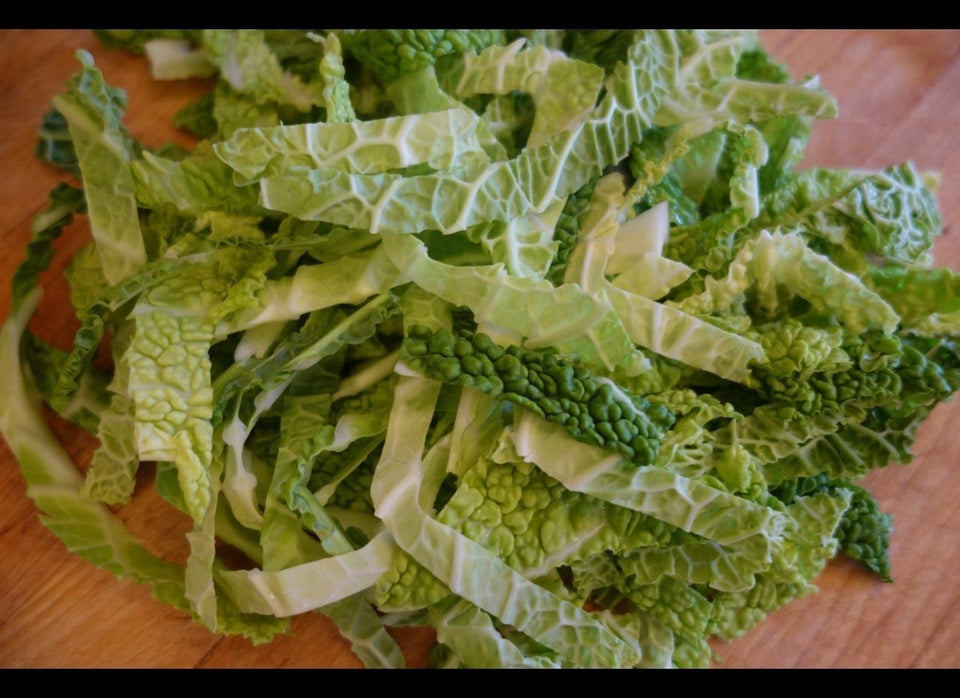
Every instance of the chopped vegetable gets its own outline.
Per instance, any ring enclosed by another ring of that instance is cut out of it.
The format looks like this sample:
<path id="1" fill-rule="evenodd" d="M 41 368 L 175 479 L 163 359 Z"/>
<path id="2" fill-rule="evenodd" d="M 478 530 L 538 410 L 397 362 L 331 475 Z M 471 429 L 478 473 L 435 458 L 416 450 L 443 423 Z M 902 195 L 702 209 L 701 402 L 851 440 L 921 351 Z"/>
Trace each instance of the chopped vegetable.
<path id="1" fill-rule="evenodd" d="M 940 223 L 934 180 L 907 163 L 884 170 L 798 169 L 815 120 L 836 116 L 836 103 L 813 78 L 795 83 L 749 31 L 529 30 L 223 30 L 99 30 L 101 41 L 145 57 L 157 79 L 213 75 L 211 92 L 180 110 L 175 123 L 197 137 L 193 149 L 145 148 L 123 123 L 126 98 L 81 50 L 76 73 L 41 122 L 37 154 L 81 181 L 53 189 L 12 284 L 13 309 L 0 334 L 0 426 L 46 524 L 72 551 L 117 575 L 151 585 L 155 595 L 213 631 L 269 643 L 300 612 L 330 617 L 366 667 L 400 667 L 405 662 L 391 628 L 432 626 L 436 667 L 709 667 L 710 639 L 742 636 L 777 608 L 816 590 L 815 580 L 831 558 L 845 553 L 889 583 L 892 519 L 858 480 L 877 467 L 908 462 L 919 424 L 960 387 L 958 275 L 932 263 Z M 75 217 L 87 221 L 93 238 L 72 260 L 67 277 L 79 326 L 72 348 L 52 347 L 28 328 L 58 236 Z M 148 462 L 157 463 L 151 484 L 189 524 L 184 564 L 158 558 L 121 521 Z M 42 421 L 41 405 L 85 428 L 99 443 L 90 463 L 73 464 Z"/>

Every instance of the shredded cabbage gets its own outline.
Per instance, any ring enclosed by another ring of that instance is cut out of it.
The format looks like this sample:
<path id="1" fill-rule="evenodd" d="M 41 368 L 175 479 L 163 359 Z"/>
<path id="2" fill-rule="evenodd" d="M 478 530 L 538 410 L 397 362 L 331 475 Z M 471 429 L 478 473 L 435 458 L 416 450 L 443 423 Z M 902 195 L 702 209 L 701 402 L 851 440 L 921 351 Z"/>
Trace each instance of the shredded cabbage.
<path id="1" fill-rule="evenodd" d="M 958 278 L 932 262 L 940 221 L 932 180 L 909 163 L 879 171 L 798 168 L 815 119 L 835 117 L 837 104 L 814 80 L 792 81 L 749 31 L 442 30 L 98 32 L 103 42 L 145 51 L 157 79 L 213 75 L 211 93 L 178 113 L 177 124 L 197 136 L 192 150 L 147 149 L 123 125 L 126 95 L 108 84 L 87 51 L 45 122 L 63 129 L 51 162 L 81 175 L 81 188 L 59 185 L 51 194 L 12 286 L 13 309 L 0 334 L 0 431 L 18 460 L 44 522 L 74 552 L 122 577 L 130 576 L 209 629 L 265 642 L 288 630 L 291 616 L 315 611 L 331 617 L 366 667 L 399 667 L 405 663 L 391 626 L 432 626 L 437 636 L 430 662 L 437 667 L 707 667 L 711 638 L 737 638 L 774 610 L 816 589 L 814 581 L 831 557 L 848 553 L 889 581 L 889 518 L 856 480 L 877 467 L 909 461 L 917 427 L 960 386 Z M 68 277 L 80 329 L 68 350 L 50 346 L 28 329 L 55 239 L 75 216 L 87 219 L 93 239 L 73 260 Z M 155 557 L 114 512 L 130 502 L 144 462 L 158 464 L 152 486 L 189 521 L 189 555 L 182 565 Z M 99 445 L 88 468 L 72 463 L 40 418 L 43 405 L 84 427 Z M 93 361 L 105 344 L 112 362 Z"/>

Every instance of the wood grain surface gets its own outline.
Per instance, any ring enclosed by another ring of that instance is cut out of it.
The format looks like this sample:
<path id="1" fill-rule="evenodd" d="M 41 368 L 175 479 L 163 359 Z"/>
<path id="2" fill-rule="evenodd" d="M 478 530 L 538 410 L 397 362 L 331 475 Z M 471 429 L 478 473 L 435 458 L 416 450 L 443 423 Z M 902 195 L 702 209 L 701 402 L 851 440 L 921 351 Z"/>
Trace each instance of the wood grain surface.
<path id="1" fill-rule="evenodd" d="M 960 470 L 960 404 L 953 402 L 939 407 L 921 430 L 912 463 L 876 471 L 863 480 L 895 521 L 891 555 L 894 583 L 884 584 L 852 562 L 838 557 L 816 581 L 820 590 L 770 615 L 760 626 L 736 641 L 714 643 L 719 668 L 960 668 Z M 41 524 L 15 459 L 0 439 L 0 668 L 219 668 L 262 667 L 343 668 L 360 666 L 331 623 L 315 613 L 295 618 L 291 634 L 259 647 L 241 638 L 215 636 L 183 614 L 154 601 L 148 588 L 117 578 L 72 555 Z M 797 30 L 761 31 L 766 48 L 787 64 L 796 78 L 815 73 L 841 105 L 838 119 L 816 124 L 806 164 L 877 169 L 911 159 L 920 169 L 939 172 L 944 231 L 937 244 L 937 263 L 960 270 L 960 30 Z M 102 48 L 89 31 L 77 30 L 0 30 L 0 320 L 10 311 L 9 284 L 29 236 L 31 218 L 45 206 L 48 192 L 62 174 L 33 156 L 40 119 L 77 67 L 75 50 L 88 48 L 109 82 L 128 91 L 127 127 L 149 147 L 186 139 L 171 130 L 173 111 L 209 87 L 200 80 L 158 84 L 150 79 L 145 61 Z M 31 328 L 47 340 L 69 347 L 77 323 L 67 308 L 62 272 L 71 253 L 87 239 L 82 224 L 74 224 L 57 243 L 58 254 L 44 280 L 48 290 Z M 134 532 L 149 537 L 151 551 L 175 560 L 185 558 L 184 523 L 145 486 L 121 516 Z M 397 631 L 410 667 L 425 667 L 432 636 L 427 630 Z M 77 463 L 89 459 L 94 444 L 75 429 L 51 419 L 51 425 Z"/>

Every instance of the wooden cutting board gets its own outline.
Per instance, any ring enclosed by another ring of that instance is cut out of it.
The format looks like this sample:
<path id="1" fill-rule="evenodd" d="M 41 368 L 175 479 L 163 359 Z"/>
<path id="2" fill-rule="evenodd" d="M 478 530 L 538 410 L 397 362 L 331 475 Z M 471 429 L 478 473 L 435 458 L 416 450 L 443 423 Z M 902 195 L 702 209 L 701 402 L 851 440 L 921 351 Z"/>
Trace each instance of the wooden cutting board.
<path id="1" fill-rule="evenodd" d="M 720 665 L 733 668 L 960 667 L 960 442 L 953 430 L 960 426 L 960 403 L 941 405 L 921 430 L 912 464 L 875 471 L 863 481 L 895 519 L 892 553 L 893 584 L 884 584 L 852 562 L 837 558 L 816 581 L 821 590 L 770 615 L 761 625 L 734 643 L 714 643 Z M 214 636 L 182 614 L 155 601 L 146 587 L 120 580 L 72 555 L 40 523 L 17 464 L 0 440 L 0 668 L 63 667 L 351 667 L 360 666 L 329 621 L 316 614 L 296 618 L 291 635 L 257 647 L 242 638 Z M 794 77 L 815 73 L 840 102 L 839 119 L 816 124 L 806 163 L 813 165 L 878 168 L 912 159 L 921 169 L 940 172 L 944 232 L 937 245 L 937 264 L 960 267 L 960 31 L 919 31 L 779 30 L 760 33 L 768 49 L 789 66 Z M 41 117 L 77 67 L 75 50 L 90 49 L 109 83 L 127 90 L 130 105 L 126 122 L 132 132 L 151 148 L 178 138 L 169 127 L 173 111 L 209 87 L 203 80 L 159 85 L 150 80 L 145 61 L 103 49 L 89 32 L 76 30 L 0 30 L 0 290 L 0 319 L 10 313 L 9 283 L 29 235 L 30 219 L 45 206 L 47 193 L 61 174 L 34 158 L 35 137 Z M 59 255 L 45 279 L 49 288 L 32 328 L 45 338 L 68 347 L 76 324 L 66 312 L 66 286 L 59 280 L 67 257 L 85 238 L 76 225 L 58 242 Z M 183 523 L 147 491 L 121 516 L 136 533 L 149 532 L 153 552 L 183 559 Z M 397 631 L 411 667 L 423 667 L 432 637 L 426 630 Z M 56 430 L 71 456 L 80 461 L 90 456 L 92 444 L 75 430 L 57 423 Z"/>

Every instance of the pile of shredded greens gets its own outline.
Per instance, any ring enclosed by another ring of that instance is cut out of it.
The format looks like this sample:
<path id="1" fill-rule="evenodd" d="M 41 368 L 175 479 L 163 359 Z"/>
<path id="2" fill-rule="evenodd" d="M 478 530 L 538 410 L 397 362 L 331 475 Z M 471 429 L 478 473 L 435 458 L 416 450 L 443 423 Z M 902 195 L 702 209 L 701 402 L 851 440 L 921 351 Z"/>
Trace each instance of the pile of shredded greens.
<path id="1" fill-rule="evenodd" d="M 77 176 L 53 189 L 12 285 L 13 307 L 1 336 L 0 426 L 46 524 L 71 550 L 121 577 L 133 578 L 213 631 L 268 642 L 297 614 L 319 612 L 333 620 L 366 667 L 403 666 L 393 626 L 431 626 L 435 632 L 434 667 L 707 667 L 713 659 L 709 640 L 743 635 L 775 609 L 815 590 L 814 579 L 838 553 L 857 559 L 888 582 L 891 519 L 858 480 L 872 469 L 909 461 L 918 425 L 958 388 L 959 277 L 931 262 L 941 223 L 933 178 L 907 163 L 879 171 L 799 168 L 814 120 L 836 116 L 836 103 L 813 78 L 795 82 L 750 32 L 593 30 L 97 31 L 103 44 L 145 55 L 157 79 L 210 77 L 210 93 L 179 111 L 174 124 L 196 136 L 196 147 L 148 149 L 123 125 L 127 94 L 107 83 L 88 52 L 43 121 L 37 154 Z M 71 347 L 55 348 L 27 329 L 57 237 L 76 216 L 88 221 L 92 241 L 74 256 L 67 275 L 80 328 Z M 175 563 L 152 555 L 118 518 L 147 462 L 157 464 L 151 485 L 190 520 L 188 560 Z M 41 404 L 90 431 L 99 444 L 90 463 L 71 463 L 43 422 Z"/>

